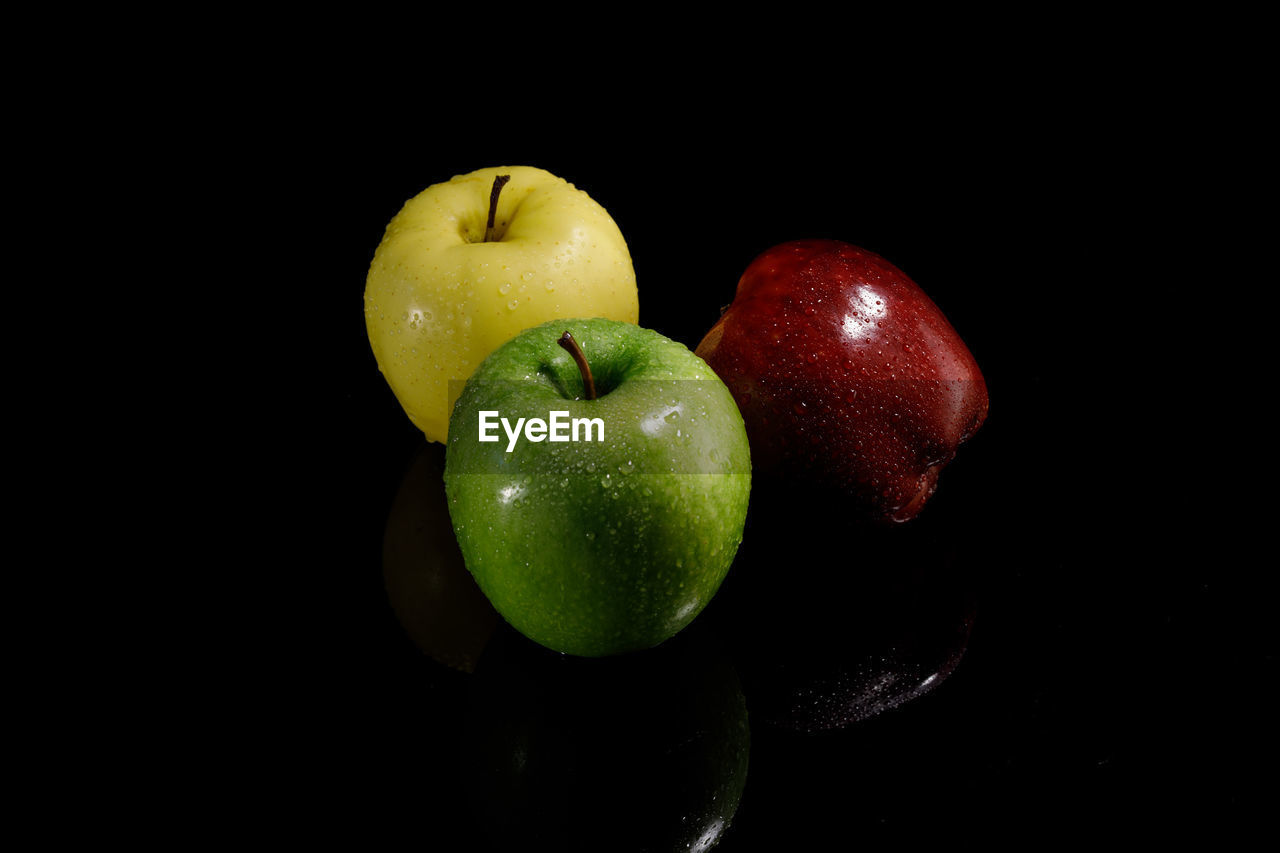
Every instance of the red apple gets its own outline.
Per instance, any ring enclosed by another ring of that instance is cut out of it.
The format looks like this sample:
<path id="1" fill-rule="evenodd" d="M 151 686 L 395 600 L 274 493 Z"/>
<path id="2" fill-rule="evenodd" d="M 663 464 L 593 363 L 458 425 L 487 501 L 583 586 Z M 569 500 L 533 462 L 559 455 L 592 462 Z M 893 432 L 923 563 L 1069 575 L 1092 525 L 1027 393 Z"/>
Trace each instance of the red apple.
<path id="1" fill-rule="evenodd" d="M 935 490 L 939 473 L 986 418 L 989 397 L 982 373 L 960 336 L 921 288 L 891 263 L 873 252 L 835 240 L 801 240 L 775 246 L 754 259 L 741 277 L 733 301 L 696 349 L 732 391 L 743 415 L 751 445 L 754 468 L 762 477 L 832 489 L 852 497 L 871 519 L 901 522 L 916 517 Z"/>

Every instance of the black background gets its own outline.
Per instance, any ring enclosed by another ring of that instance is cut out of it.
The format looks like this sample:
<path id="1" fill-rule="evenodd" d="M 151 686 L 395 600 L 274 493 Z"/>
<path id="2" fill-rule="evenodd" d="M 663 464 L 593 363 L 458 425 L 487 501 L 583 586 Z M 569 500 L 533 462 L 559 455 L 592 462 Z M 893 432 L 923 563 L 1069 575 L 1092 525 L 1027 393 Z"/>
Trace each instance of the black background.
<path id="1" fill-rule="evenodd" d="M 436 104 L 433 123 L 401 103 L 292 106 L 288 133 L 253 149 L 262 180 L 256 217 L 290 226 L 263 225 L 260 238 L 276 246 L 257 271 L 279 291 L 266 326 L 274 366 L 258 376 L 271 427 L 258 436 L 247 519 L 269 535 L 245 587 L 263 629 L 227 705 L 246 807 L 283 834 L 363 841 L 395 833 L 421 849 L 485 849 L 485 829 L 462 785 L 467 676 L 434 662 L 412 643 L 392 613 L 382 579 L 382 537 L 394 496 L 422 443 L 378 373 L 363 330 L 363 279 L 386 222 L 423 187 L 487 165 L 537 165 L 573 182 L 609 210 L 628 241 L 638 278 L 641 322 L 693 348 L 731 299 L 738 275 L 758 252 L 788 238 L 835 237 L 872 249 L 902 268 L 935 300 L 971 348 L 990 386 L 990 419 L 942 476 L 939 492 L 920 520 L 921 537 L 947 546 L 976 601 L 964 654 L 951 676 L 923 697 L 835 732 L 801 736 L 753 719 L 747 786 L 721 850 L 812 849 L 834 834 L 839 848 L 910 838 L 1038 842 L 1067 835 L 1177 838 L 1196 831 L 1225 837 L 1256 821 L 1273 785 L 1252 781 L 1251 767 L 1267 775 L 1274 752 L 1260 689 L 1273 668 L 1247 566 L 1200 510 L 1199 461 L 1168 450 L 1198 430 L 1197 415 L 1166 417 L 1183 358 L 1154 350 L 1168 307 L 1148 294 L 1166 278 L 1170 235 L 1150 226 L 1179 202 L 1150 153 L 1153 134 L 1130 104 L 1099 101 L 1067 75 L 993 97 L 962 88 L 888 108 L 868 96 L 685 100 L 668 113 L 658 90 L 639 89 L 616 111 L 568 110 L 554 123 L 521 113 L 497 119 Z M 893 559 L 860 563 L 849 529 L 823 515 L 744 546 L 753 579 L 790 592 L 785 616 L 734 588 L 735 571 L 704 623 L 741 625 L 743 599 L 762 638 L 790 623 L 807 594 L 826 617 L 860 572 L 894 573 Z"/>

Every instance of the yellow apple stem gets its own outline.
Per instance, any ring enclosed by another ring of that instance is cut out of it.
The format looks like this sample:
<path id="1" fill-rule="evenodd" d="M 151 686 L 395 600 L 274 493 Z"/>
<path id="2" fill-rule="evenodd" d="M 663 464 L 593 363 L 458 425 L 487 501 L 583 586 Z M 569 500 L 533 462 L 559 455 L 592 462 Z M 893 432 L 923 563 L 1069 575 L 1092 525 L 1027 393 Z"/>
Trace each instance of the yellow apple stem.
<path id="1" fill-rule="evenodd" d="M 585 357 L 579 345 L 569 332 L 565 331 L 557 342 L 560 346 L 570 353 L 577 365 L 582 376 L 585 392 L 585 398 L 589 400 L 596 400 L 596 392 L 593 377 Z"/>
<path id="2" fill-rule="evenodd" d="M 510 175 L 499 175 L 494 178 L 490 196 L 487 223 L 484 238 L 484 242 L 493 242 L 492 238 L 495 221 L 497 204 L 500 193 L 503 187 L 510 179 Z"/>

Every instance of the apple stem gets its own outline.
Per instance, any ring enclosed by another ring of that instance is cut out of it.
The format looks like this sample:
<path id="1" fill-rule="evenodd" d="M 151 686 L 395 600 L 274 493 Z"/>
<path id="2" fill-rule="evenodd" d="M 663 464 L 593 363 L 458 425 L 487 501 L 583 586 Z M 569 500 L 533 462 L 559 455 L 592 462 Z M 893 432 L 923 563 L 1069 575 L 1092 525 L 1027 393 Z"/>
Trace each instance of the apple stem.
<path id="1" fill-rule="evenodd" d="M 499 175 L 494 178 L 491 190 L 489 204 L 487 223 L 484 238 L 484 242 L 491 242 L 495 222 L 497 202 L 503 186 L 510 180 L 510 175 Z"/>
<path id="2" fill-rule="evenodd" d="M 593 377 L 588 363 L 579 345 L 569 332 L 565 331 L 557 341 L 560 346 L 570 353 L 577 365 L 582 376 L 585 392 L 585 398 L 590 401 L 597 398 Z"/>

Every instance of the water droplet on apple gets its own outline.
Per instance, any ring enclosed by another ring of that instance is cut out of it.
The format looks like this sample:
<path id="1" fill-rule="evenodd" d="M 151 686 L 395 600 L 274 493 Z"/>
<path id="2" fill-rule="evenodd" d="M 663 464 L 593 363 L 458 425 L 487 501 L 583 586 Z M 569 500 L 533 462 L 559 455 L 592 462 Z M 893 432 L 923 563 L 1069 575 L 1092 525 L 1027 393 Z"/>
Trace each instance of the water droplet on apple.
<path id="1" fill-rule="evenodd" d="M 545 289 L 549 292 L 553 292 L 555 289 L 555 285 L 552 280 L 548 280 L 545 284 Z"/>
<path id="2" fill-rule="evenodd" d="M 519 299 L 513 299 L 508 302 L 507 307 L 511 310 L 515 310 L 519 305 Z"/>
<path id="3" fill-rule="evenodd" d="M 510 292 L 511 288 L 510 282 L 504 282 L 499 286 L 498 291 L 500 294 L 504 295 Z"/>

